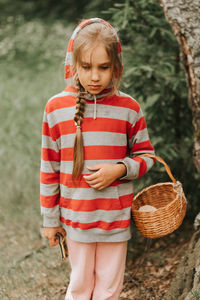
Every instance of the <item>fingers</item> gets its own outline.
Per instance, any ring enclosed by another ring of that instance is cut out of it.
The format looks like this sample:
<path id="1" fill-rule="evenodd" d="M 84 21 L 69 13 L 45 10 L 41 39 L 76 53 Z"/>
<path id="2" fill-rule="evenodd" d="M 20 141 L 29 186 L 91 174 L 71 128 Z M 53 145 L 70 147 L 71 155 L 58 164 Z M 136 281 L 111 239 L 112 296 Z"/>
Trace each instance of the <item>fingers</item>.
<path id="1" fill-rule="evenodd" d="M 54 238 L 50 238 L 49 240 L 49 244 L 51 247 L 56 246 L 58 245 L 59 241 L 57 237 L 55 236 Z"/>
<path id="2" fill-rule="evenodd" d="M 86 176 L 88 175 L 84 176 L 85 181 L 89 184 L 96 184 L 100 182 L 100 180 L 99 176 L 96 175 L 95 177 L 90 177 L 91 175 Z"/>
<path id="3" fill-rule="evenodd" d="M 83 176 L 85 180 L 91 187 L 95 188 L 94 185 L 96 185 L 100 183 L 102 181 L 101 174 L 99 171 L 96 172 L 90 175 L 87 175 Z"/>
<path id="4" fill-rule="evenodd" d="M 92 171 L 96 171 L 99 170 L 102 166 L 102 164 L 96 164 L 98 165 L 87 166 L 87 169 Z"/>
<path id="5" fill-rule="evenodd" d="M 104 188 L 102 184 L 103 183 L 98 183 L 96 184 L 91 184 L 90 186 L 95 189 L 98 190 L 102 190 Z"/>
<path id="6" fill-rule="evenodd" d="M 103 181 L 102 181 L 98 178 L 94 180 L 89 180 L 85 179 L 85 180 L 91 187 L 95 189 L 100 190 L 104 188 L 104 184 Z"/>
<path id="7" fill-rule="evenodd" d="M 63 236 L 64 238 L 66 236 L 66 232 L 64 228 L 61 227 L 61 233 Z"/>
<path id="8" fill-rule="evenodd" d="M 64 228 L 62 227 L 58 227 L 56 231 L 56 234 L 58 232 L 62 234 L 63 238 L 64 237 L 66 236 L 66 232 Z"/>
<path id="9" fill-rule="evenodd" d="M 105 188 L 106 187 L 100 184 L 96 184 L 98 185 L 93 186 L 93 188 L 99 191 Z"/>
<path id="10" fill-rule="evenodd" d="M 90 175 L 85 175 L 83 176 L 86 181 L 89 182 L 90 182 L 97 179 L 99 176 L 98 172 L 95 173 Z"/>
<path id="11" fill-rule="evenodd" d="M 113 171 L 115 166 L 116 165 L 110 164 L 99 164 L 95 165 L 88 167 L 87 168 L 92 171 L 97 171 L 94 173 L 89 175 L 85 175 L 84 178 L 87 183 L 93 188 L 99 190 L 101 190 L 105 188 L 111 184 L 116 178 L 116 172 Z"/>
<path id="12" fill-rule="evenodd" d="M 59 241 L 60 240 L 56 237 L 56 233 L 59 232 L 64 236 L 66 236 L 66 230 L 65 232 L 64 228 L 60 227 L 47 227 L 45 228 L 44 229 L 44 234 L 45 236 L 49 241 L 50 246 L 54 246 L 58 245 Z"/>
<path id="13" fill-rule="evenodd" d="M 93 188 L 97 190 L 101 190 L 106 187 L 105 186 L 104 181 L 105 181 L 103 173 L 103 169 L 104 165 L 102 164 L 98 164 L 96 165 L 92 165 L 94 166 L 86 167 L 90 170 L 96 170 L 96 172 L 92 174 L 83 176 L 86 182 Z"/>
<path id="14" fill-rule="evenodd" d="M 96 174 L 99 172 L 96 173 L 91 175 L 88 175 L 84 176 L 85 181 L 93 188 L 99 190 L 101 189 L 103 183 L 103 179 L 101 178 L 100 174 Z"/>

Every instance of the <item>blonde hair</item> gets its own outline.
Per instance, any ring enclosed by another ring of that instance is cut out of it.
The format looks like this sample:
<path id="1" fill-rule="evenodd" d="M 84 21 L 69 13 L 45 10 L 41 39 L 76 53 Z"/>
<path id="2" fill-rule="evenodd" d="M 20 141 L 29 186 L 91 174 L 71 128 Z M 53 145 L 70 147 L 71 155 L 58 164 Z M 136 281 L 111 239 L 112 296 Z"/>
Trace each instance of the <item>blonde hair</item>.
<path id="1" fill-rule="evenodd" d="M 73 66 L 75 70 L 80 61 L 82 51 L 90 50 L 95 48 L 99 44 L 103 44 L 110 58 L 111 62 L 111 66 L 113 67 L 112 82 L 114 91 L 117 91 L 119 86 L 122 74 L 122 62 L 118 54 L 118 39 L 115 30 L 107 25 L 101 22 L 97 22 L 95 23 L 91 23 L 87 25 L 79 31 L 74 41 L 73 54 Z M 77 128 L 74 143 L 74 158 L 72 176 L 73 179 L 79 178 L 83 170 L 84 162 L 83 139 L 81 129 L 81 125 L 83 121 L 85 106 L 86 103 L 84 99 L 84 89 L 80 83 L 77 73 L 75 71 L 74 79 L 74 85 L 77 90 L 77 98 L 76 109 L 74 117 L 74 121 L 76 122 Z"/>

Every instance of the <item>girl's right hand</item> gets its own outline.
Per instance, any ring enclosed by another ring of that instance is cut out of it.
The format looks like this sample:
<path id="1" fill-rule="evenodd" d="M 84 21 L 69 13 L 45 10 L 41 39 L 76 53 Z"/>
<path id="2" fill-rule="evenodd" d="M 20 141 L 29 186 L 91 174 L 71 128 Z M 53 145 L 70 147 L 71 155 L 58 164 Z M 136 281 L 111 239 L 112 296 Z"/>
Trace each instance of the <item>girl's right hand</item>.
<path id="1" fill-rule="evenodd" d="M 54 246 L 58 245 L 59 241 L 57 237 L 56 238 L 56 233 L 59 232 L 63 235 L 64 238 L 66 236 L 66 232 L 63 227 L 44 227 L 44 234 L 46 238 L 48 238 L 50 246 Z"/>

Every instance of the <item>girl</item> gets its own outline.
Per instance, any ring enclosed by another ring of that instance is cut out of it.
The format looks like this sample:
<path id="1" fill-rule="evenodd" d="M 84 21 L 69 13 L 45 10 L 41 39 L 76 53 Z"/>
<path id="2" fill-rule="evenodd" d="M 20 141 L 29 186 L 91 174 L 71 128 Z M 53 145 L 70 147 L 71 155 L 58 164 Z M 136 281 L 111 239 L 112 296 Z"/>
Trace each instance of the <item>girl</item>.
<path id="1" fill-rule="evenodd" d="M 67 234 L 67 240 L 69 251 L 69 258 L 72 270 L 69 284 L 65 300 L 115 300 L 119 297 L 123 283 L 127 246 L 127 242 L 131 237 L 130 229 L 131 205 L 133 198 L 133 189 L 132 180 L 144 175 L 153 165 L 153 160 L 141 155 L 145 153 L 154 153 L 148 134 L 145 121 L 139 104 L 129 96 L 118 91 L 122 74 L 121 45 L 116 33 L 109 23 L 99 18 L 83 21 L 74 31 L 68 46 L 65 64 L 65 77 L 67 81 L 67 86 L 65 90 L 48 101 L 44 112 L 42 147 L 41 174 L 41 209 L 44 219 L 44 229 L 45 235 L 49 240 L 51 247 L 58 244 L 56 233 Z"/>

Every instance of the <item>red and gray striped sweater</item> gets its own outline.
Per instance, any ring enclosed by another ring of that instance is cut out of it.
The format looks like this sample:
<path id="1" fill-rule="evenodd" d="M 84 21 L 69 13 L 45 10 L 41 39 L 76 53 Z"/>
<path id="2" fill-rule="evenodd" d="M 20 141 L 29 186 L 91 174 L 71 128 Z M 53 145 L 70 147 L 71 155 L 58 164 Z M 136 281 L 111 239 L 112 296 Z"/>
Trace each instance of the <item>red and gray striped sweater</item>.
<path id="1" fill-rule="evenodd" d="M 67 87 L 64 91 L 49 100 L 45 108 L 43 124 L 41 170 L 41 210 L 44 220 L 44 227 L 56 227 L 62 225 L 66 230 L 69 237 L 73 240 L 83 242 L 93 242 L 104 241 L 115 242 L 128 240 L 131 236 L 130 230 L 131 206 L 133 199 L 133 180 L 145 174 L 153 166 L 153 159 L 140 156 L 145 153 L 155 153 L 150 142 L 144 117 L 138 103 L 128 95 L 121 93 L 108 96 L 98 100 L 96 108 L 94 102 L 86 99 L 86 108 L 82 128 L 84 143 L 84 153 L 85 163 L 80 182 L 73 183 L 72 179 L 73 157 L 73 145 L 76 129 L 74 121 L 74 117 L 76 102 L 76 91 L 71 87 Z M 126 176 L 115 181 L 108 187 L 100 191 L 93 189 L 85 182 L 83 175 L 92 173 L 85 167 L 92 165 L 105 162 L 110 163 L 125 163 L 127 170 Z M 94 109 L 97 109 L 97 119 L 93 118 Z"/>

